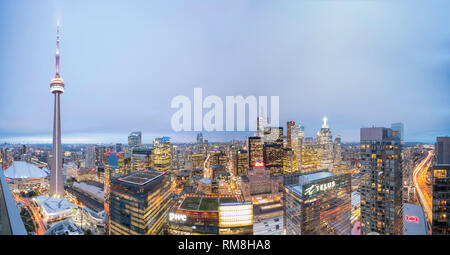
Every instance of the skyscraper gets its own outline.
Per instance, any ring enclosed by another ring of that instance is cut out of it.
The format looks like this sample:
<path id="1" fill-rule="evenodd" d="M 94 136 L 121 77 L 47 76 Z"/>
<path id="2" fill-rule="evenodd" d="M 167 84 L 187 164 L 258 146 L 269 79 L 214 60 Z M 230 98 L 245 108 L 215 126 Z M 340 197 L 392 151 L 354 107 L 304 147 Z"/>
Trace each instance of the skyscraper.
<path id="1" fill-rule="evenodd" d="M 151 170 L 146 170 L 119 177 L 111 180 L 111 187 L 109 201 L 109 206 L 110 214 L 107 215 L 110 228 L 110 234 L 115 235 L 155 235 L 164 233 L 167 220 L 167 214 L 174 202 L 171 198 L 170 183 L 170 177 L 167 173 Z"/>
<path id="2" fill-rule="evenodd" d="M 55 77 L 51 80 L 50 90 L 54 95 L 54 116 L 53 137 L 52 158 L 51 169 L 50 192 L 50 196 L 59 198 L 64 197 L 64 187 L 62 154 L 61 137 L 60 110 L 60 96 L 64 91 L 64 84 L 63 80 L 60 76 L 59 69 L 60 56 L 59 51 L 59 45 L 60 41 L 59 34 L 59 23 L 57 27 L 56 48 L 56 72 Z"/>
<path id="3" fill-rule="evenodd" d="M 432 182 L 433 180 L 432 193 L 433 198 L 432 207 L 432 235 L 450 235 L 450 217 L 449 213 L 450 209 L 450 137 L 437 137 L 435 146 L 436 150 L 436 161 L 433 167 Z"/>
<path id="4" fill-rule="evenodd" d="M 318 132 L 317 137 L 318 152 L 319 162 L 319 168 L 322 169 L 327 169 L 330 171 L 334 170 L 333 169 L 333 146 L 332 135 L 330 130 L 327 124 L 327 119 L 325 116 L 323 119 L 323 124 L 321 130 Z"/>
<path id="5" fill-rule="evenodd" d="M 141 147 L 142 143 L 142 134 L 143 133 L 135 131 L 137 132 L 132 132 L 128 137 L 128 145 L 130 149 L 130 152 L 133 147 Z"/>
<path id="6" fill-rule="evenodd" d="M 237 176 L 241 175 L 242 174 L 247 175 L 248 165 L 248 154 L 247 150 L 243 150 L 241 149 L 236 151 L 235 162 L 235 171 L 234 175 Z"/>
<path id="7" fill-rule="evenodd" d="M 197 134 L 197 143 L 198 145 L 203 144 L 203 136 L 201 132 Z"/>
<path id="8" fill-rule="evenodd" d="M 295 171 L 301 171 L 302 167 L 302 151 L 303 147 L 304 131 L 304 127 L 300 125 L 295 125 L 292 129 L 292 143 L 291 141 L 292 148 L 294 152 L 294 158 L 296 167 Z"/>
<path id="9" fill-rule="evenodd" d="M 248 153 L 249 161 L 249 167 L 253 167 L 257 161 L 263 161 L 263 146 L 264 144 L 262 138 L 258 136 L 253 136 L 255 137 L 249 137 L 248 140 L 248 149 L 249 155 Z"/>
<path id="10" fill-rule="evenodd" d="M 133 172 L 135 172 L 145 170 L 150 170 L 152 166 L 152 162 L 151 160 L 153 152 L 153 150 L 149 148 L 141 148 L 135 147 L 137 148 L 133 148 L 131 157 L 132 171 Z"/>
<path id="11" fill-rule="evenodd" d="M 257 132 L 256 130 L 255 136 L 259 137 L 263 137 L 265 129 L 268 127 L 268 122 L 267 118 L 261 116 L 257 118 Z"/>
<path id="12" fill-rule="evenodd" d="M 287 234 L 292 235 L 346 235 L 350 234 L 351 226 L 350 215 L 351 217 L 351 183 L 350 174 L 336 175 L 327 171 L 317 171 L 317 172 L 299 175 L 288 182 L 283 185 L 284 213 L 284 226 Z"/>
<path id="13" fill-rule="evenodd" d="M 391 123 L 392 135 L 394 136 L 398 136 L 400 139 L 402 144 L 404 144 L 404 124 L 402 123 L 393 123 L 392 125 Z"/>
<path id="14" fill-rule="evenodd" d="M 287 124 L 287 142 L 286 147 L 288 148 L 292 148 L 292 130 L 295 125 L 295 122 L 293 121 L 288 121 Z"/>
<path id="15" fill-rule="evenodd" d="M 153 152 L 152 157 L 153 167 L 155 170 L 162 171 L 166 171 L 170 169 L 171 167 L 172 162 L 171 145 L 170 138 L 168 137 L 164 137 L 160 138 L 154 139 L 153 146 Z"/>
<path id="16" fill-rule="evenodd" d="M 263 160 L 267 169 L 269 169 L 272 174 L 282 174 L 283 158 L 284 154 L 283 139 L 283 127 L 271 127 L 266 129 L 264 133 Z"/>
<path id="17" fill-rule="evenodd" d="M 118 152 L 122 152 L 122 144 L 121 143 L 117 143 L 115 147 L 115 151 Z"/>
<path id="18" fill-rule="evenodd" d="M 398 136 L 392 136 L 392 130 L 388 128 L 377 127 L 371 128 L 361 128 L 360 132 L 361 176 L 361 234 L 367 234 L 373 232 L 385 235 L 395 234 L 400 236 L 403 232 L 403 198 L 402 193 L 403 189 L 402 172 L 402 145 Z"/>
<path id="19" fill-rule="evenodd" d="M 86 151 L 85 162 L 85 167 L 90 169 L 95 168 L 95 164 L 96 154 L 97 150 L 96 149 L 97 146 L 93 145 L 87 145 Z"/>
<path id="20" fill-rule="evenodd" d="M 335 141 L 334 139 L 333 154 L 334 161 L 333 163 L 334 167 L 340 167 L 341 161 L 341 136 L 337 135 L 339 136 L 336 136 Z"/>

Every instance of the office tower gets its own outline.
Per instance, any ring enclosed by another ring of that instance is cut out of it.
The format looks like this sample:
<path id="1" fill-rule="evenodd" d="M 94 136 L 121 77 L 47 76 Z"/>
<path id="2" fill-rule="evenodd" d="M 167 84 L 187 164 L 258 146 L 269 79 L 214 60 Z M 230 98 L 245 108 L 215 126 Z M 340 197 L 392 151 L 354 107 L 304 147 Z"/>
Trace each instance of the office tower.
<path id="1" fill-rule="evenodd" d="M 341 163 L 341 156 L 342 158 L 341 151 L 341 136 L 337 135 L 334 141 L 333 151 L 334 149 L 333 155 L 334 161 L 333 163 L 334 167 L 340 167 Z"/>
<path id="2" fill-rule="evenodd" d="M 27 233 L 23 223 L 19 212 L 5 177 L 4 175 L 4 171 L 0 169 L 0 235 L 26 235 Z"/>
<path id="3" fill-rule="evenodd" d="M 125 162 L 125 154 L 122 152 L 119 153 L 110 153 L 108 157 L 108 162 L 109 169 L 111 169 L 113 178 L 114 177 L 116 177 L 127 174 L 129 173 L 126 171 Z"/>
<path id="4" fill-rule="evenodd" d="M 129 174 L 130 170 L 126 166 L 125 153 L 121 152 L 114 153 L 108 153 L 108 167 L 105 168 L 104 181 L 104 208 L 106 217 L 105 218 L 105 233 L 110 234 L 110 224 L 109 220 L 110 210 L 110 202 L 111 184 L 111 180 L 118 177 Z"/>
<path id="5" fill-rule="evenodd" d="M 446 136 L 447 137 L 437 137 L 435 146 L 436 152 L 436 164 L 441 165 L 443 165 L 450 164 L 450 137 Z"/>
<path id="6" fill-rule="evenodd" d="M 249 156 L 248 154 L 249 159 L 248 166 L 251 167 L 255 165 L 255 162 L 264 160 L 263 155 L 263 147 L 264 143 L 261 137 L 257 136 L 253 136 L 255 137 L 249 137 L 248 140 L 248 150 Z"/>
<path id="7" fill-rule="evenodd" d="M 153 170 L 148 170 L 137 172 L 128 175 L 112 179 L 109 202 L 109 208 L 110 212 L 108 221 L 110 225 L 110 235 L 155 235 L 164 234 L 167 223 L 167 214 L 172 205 L 170 186 L 170 177 L 167 173 Z"/>
<path id="8" fill-rule="evenodd" d="M 292 148 L 292 129 L 295 125 L 295 122 L 293 121 L 288 121 L 287 124 L 287 142 L 286 147 L 288 148 Z"/>
<path id="9" fill-rule="evenodd" d="M 99 167 L 103 168 L 105 160 L 105 157 L 107 149 L 103 146 L 95 146 L 95 167 Z"/>
<path id="10" fill-rule="evenodd" d="M 203 136 L 201 132 L 197 134 L 197 144 L 199 145 L 203 144 Z"/>
<path id="11" fill-rule="evenodd" d="M 217 153 L 212 154 L 212 165 L 221 166 L 222 166 L 226 167 L 227 161 L 227 159 L 226 154 L 220 151 L 215 152 Z"/>
<path id="12" fill-rule="evenodd" d="M 283 158 L 284 154 L 283 139 L 283 127 L 271 127 L 265 129 L 264 135 L 263 158 L 264 163 L 266 168 L 269 169 L 272 174 L 282 174 Z"/>
<path id="13" fill-rule="evenodd" d="M 295 125 L 292 129 L 292 148 L 294 152 L 294 157 L 296 169 L 293 170 L 295 171 L 301 171 L 302 167 L 302 153 L 304 134 L 304 130 L 303 126 L 299 125 Z"/>
<path id="14" fill-rule="evenodd" d="M 283 185 L 284 213 L 284 219 L 285 233 L 291 235 L 349 235 L 351 232 L 351 224 L 350 220 L 351 212 L 351 179 L 349 174 L 336 175 L 327 171 L 317 171 L 319 172 L 297 175 L 296 181 L 292 181 Z"/>
<path id="15" fill-rule="evenodd" d="M 26 145 L 22 145 L 21 152 L 22 155 L 27 153 L 27 149 Z"/>
<path id="16" fill-rule="evenodd" d="M 301 172 L 306 173 L 319 169 L 319 163 L 317 143 L 312 137 L 306 137 L 304 140 L 302 150 L 302 165 Z"/>
<path id="17" fill-rule="evenodd" d="M 392 125 L 391 123 L 392 135 L 393 136 L 399 137 L 399 140 L 400 138 L 402 144 L 404 144 L 404 124 L 402 123 L 393 123 Z"/>
<path id="18" fill-rule="evenodd" d="M 50 90 L 54 95 L 54 115 L 53 136 L 52 157 L 51 168 L 50 191 L 50 196 L 60 198 L 64 197 L 64 189 L 63 168 L 61 138 L 61 131 L 60 108 L 60 96 L 64 91 L 64 83 L 62 78 L 60 77 L 59 68 L 60 57 L 59 52 L 59 45 L 60 41 L 59 36 L 59 23 L 57 27 L 56 50 L 56 72 L 55 77 L 51 80 Z"/>
<path id="19" fill-rule="evenodd" d="M 122 146 L 122 144 L 121 143 L 117 143 L 115 146 L 115 152 L 122 152 L 123 151 Z"/>
<path id="20" fill-rule="evenodd" d="M 163 138 L 158 138 L 154 139 L 153 144 L 153 153 L 152 157 L 153 167 L 155 170 L 162 171 L 166 171 L 170 169 L 172 160 L 171 156 L 171 145 L 170 138 L 168 137 L 161 137 Z"/>
<path id="21" fill-rule="evenodd" d="M 283 169 L 282 172 L 286 174 L 289 174 L 296 171 L 297 167 L 297 163 L 295 159 L 294 150 L 291 148 L 283 148 L 282 168 Z"/>
<path id="22" fill-rule="evenodd" d="M 88 168 L 92 169 L 95 168 L 95 164 L 96 154 L 97 149 L 95 148 L 98 146 L 92 145 L 87 145 L 86 150 L 85 163 L 85 167 Z"/>
<path id="23" fill-rule="evenodd" d="M 192 164 L 192 169 L 196 169 L 203 168 L 203 164 L 205 159 L 204 156 L 204 154 L 197 153 L 195 154 L 190 155 L 190 161 Z"/>
<path id="24" fill-rule="evenodd" d="M 433 182 L 432 191 L 433 200 L 432 205 L 432 235 L 450 235 L 450 214 L 449 216 L 450 209 L 450 137 L 446 137 L 437 137 L 435 146 L 436 154 L 436 160 L 433 166 L 432 179 Z"/>
<path id="25" fill-rule="evenodd" d="M 332 171 L 333 169 L 333 144 L 332 135 L 330 130 L 327 124 L 327 119 L 325 116 L 323 119 L 323 124 L 321 130 L 318 132 L 317 137 L 317 143 L 319 163 L 319 168 L 322 169 L 327 169 L 328 171 Z"/>
<path id="26" fill-rule="evenodd" d="M 247 175 L 248 165 L 249 158 L 248 157 L 249 155 L 247 150 L 243 150 L 241 149 L 236 151 L 235 164 L 235 171 L 234 176 L 238 176 L 242 174 L 245 175 Z"/>
<path id="27" fill-rule="evenodd" d="M 128 146 L 130 149 L 134 147 L 141 147 L 142 145 L 142 134 L 143 133 L 135 131 L 137 132 L 132 132 L 128 137 Z"/>
<path id="28" fill-rule="evenodd" d="M 367 234 L 373 232 L 381 234 L 391 235 L 389 234 L 401 235 L 403 231 L 403 199 L 402 192 L 403 188 L 402 173 L 402 144 L 398 136 L 392 136 L 392 130 L 388 128 L 378 127 L 372 128 L 361 128 L 360 132 L 361 180 L 361 234 Z"/>
<path id="29" fill-rule="evenodd" d="M 260 117 L 257 117 L 257 129 L 255 133 L 255 136 L 259 137 L 263 137 L 264 136 L 264 132 L 268 126 L 268 119 L 262 116 L 258 116 Z"/>
<path id="30" fill-rule="evenodd" d="M 131 160 L 132 168 L 132 172 L 135 172 L 145 170 L 150 170 L 152 167 L 152 159 L 151 161 L 153 149 L 148 148 L 144 148 L 134 147 L 132 151 Z"/>

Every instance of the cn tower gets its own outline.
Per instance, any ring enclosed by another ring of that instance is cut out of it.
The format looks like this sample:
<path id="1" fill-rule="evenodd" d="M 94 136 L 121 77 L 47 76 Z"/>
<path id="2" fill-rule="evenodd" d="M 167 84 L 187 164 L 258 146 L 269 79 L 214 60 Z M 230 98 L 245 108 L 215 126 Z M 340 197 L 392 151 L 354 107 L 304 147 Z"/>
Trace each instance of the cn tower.
<path id="1" fill-rule="evenodd" d="M 59 24 L 57 25 L 56 48 L 56 72 L 55 76 L 51 81 L 50 92 L 54 94 L 54 116 L 53 135 L 52 160 L 51 165 L 50 194 L 51 197 L 63 198 L 64 196 L 63 164 L 62 159 L 61 133 L 60 114 L 60 96 L 64 91 L 64 84 L 63 80 L 60 76 L 59 71 L 59 63 L 60 59 L 59 46 L 60 41 L 59 34 Z"/>

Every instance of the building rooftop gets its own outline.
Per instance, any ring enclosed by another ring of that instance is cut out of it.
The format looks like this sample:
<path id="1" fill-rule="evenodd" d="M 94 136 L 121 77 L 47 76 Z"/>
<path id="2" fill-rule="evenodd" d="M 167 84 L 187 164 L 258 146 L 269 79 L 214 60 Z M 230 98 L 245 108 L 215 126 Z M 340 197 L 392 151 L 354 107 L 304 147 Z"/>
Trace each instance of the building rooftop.
<path id="1" fill-rule="evenodd" d="M 238 202 L 238 199 L 234 197 L 186 197 L 182 202 L 179 207 L 178 209 L 186 210 L 191 211 L 199 211 L 216 212 L 218 211 L 218 207 L 220 203 L 234 203 Z"/>
<path id="2" fill-rule="evenodd" d="M 82 235 L 84 234 L 82 230 L 76 225 L 75 225 L 73 221 L 69 218 L 54 225 L 45 232 L 45 235 Z"/>
<path id="3" fill-rule="evenodd" d="M 42 196 L 38 196 L 35 198 L 43 210 L 47 215 L 57 214 L 71 210 L 76 207 L 78 207 L 74 204 L 73 204 L 62 198 L 54 198 L 46 196 L 40 195 Z"/>
<path id="4" fill-rule="evenodd" d="M 321 171 L 309 174 L 301 175 L 299 177 L 299 181 L 297 184 L 287 185 L 287 187 L 300 196 L 302 196 L 303 188 L 303 186 L 316 181 L 334 176 L 337 176 L 331 172 L 329 172 L 325 170 L 324 170 L 322 171 Z"/>
<path id="5" fill-rule="evenodd" d="M 50 173 L 50 170 L 46 168 L 40 168 L 33 164 L 23 161 L 14 161 L 10 167 L 4 172 L 6 178 L 14 179 L 39 178 L 48 177 Z"/>
<path id="6" fill-rule="evenodd" d="M 138 185 L 144 185 L 156 179 L 160 176 L 161 176 L 166 173 L 165 172 L 161 172 L 154 170 L 143 170 L 145 171 L 141 171 L 137 172 L 121 177 L 118 178 L 119 181 L 131 184 Z"/>
<path id="7" fill-rule="evenodd" d="M 207 185 L 208 185 L 212 184 L 212 180 L 209 178 L 203 178 L 198 181 L 204 184 Z"/>
<path id="8" fill-rule="evenodd" d="M 84 182 L 79 182 L 81 183 L 74 183 L 73 186 L 95 197 L 100 200 L 104 200 L 104 189 L 101 188 L 93 185 L 90 185 Z"/>
<path id="9" fill-rule="evenodd" d="M 428 223 L 427 223 L 423 207 L 422 206 L 406 203 L 403 206 L 403 235 L 428 235 Z"/>
<path id="10" fill-rule="evenodd" d="M 360 205 L 361 198 L 361 194 L 357 191 L 353 191 L 351 194 L 351 204 L 352 208 Z"/>

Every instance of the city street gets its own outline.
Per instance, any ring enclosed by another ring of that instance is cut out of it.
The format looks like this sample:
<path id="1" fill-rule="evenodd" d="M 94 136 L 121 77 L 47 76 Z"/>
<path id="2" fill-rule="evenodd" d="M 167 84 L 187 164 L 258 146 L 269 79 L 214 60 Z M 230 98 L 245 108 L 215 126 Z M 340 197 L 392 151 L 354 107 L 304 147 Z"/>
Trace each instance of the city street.
<path id="1" fill-rule="evenodd" d="M 432 213 L 432 192 L 431 188 L 427 183 L 427 171 L 430 166 L 431 162 L 430 160 L 433 155 L 433 151 L 429 151 L 427 157 L 422 160 L 413 170 L 413 180 L 418 196 L 420 202 L 423 207 L 429 223 L 431 227 Z"/>
<path id="2" fill-rule="evenodd" d="M 38 210 L 28 199 L 20 197 L 19 195 L 15 194 L 14 193 L 14 197 L 15 201 L 20 202 L 26 205 L 27 208 L 31 210 L 33 218 L 33 220 L 36 226 L 36 234 L 38 235 L 42 235 L 46 232 L 46 228 L 43 222 Z"/>

